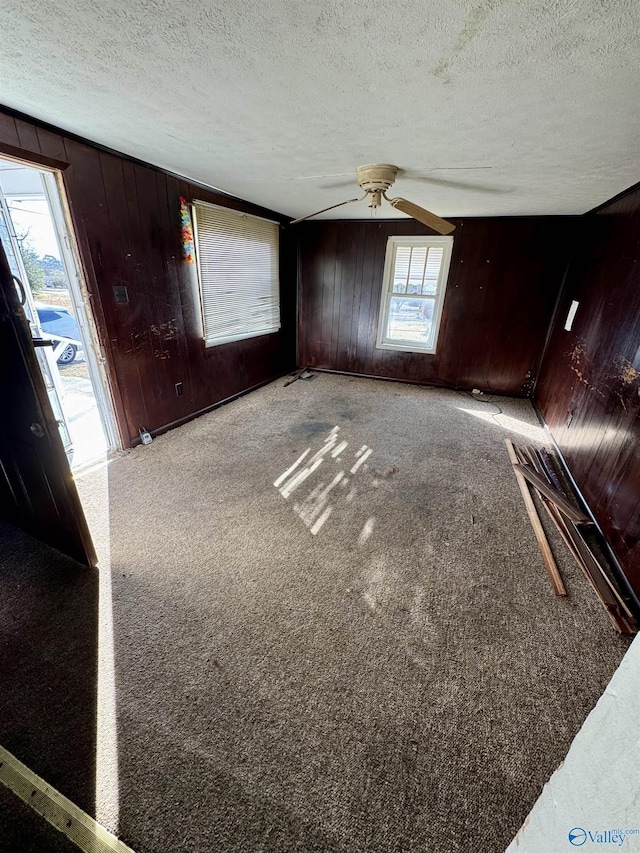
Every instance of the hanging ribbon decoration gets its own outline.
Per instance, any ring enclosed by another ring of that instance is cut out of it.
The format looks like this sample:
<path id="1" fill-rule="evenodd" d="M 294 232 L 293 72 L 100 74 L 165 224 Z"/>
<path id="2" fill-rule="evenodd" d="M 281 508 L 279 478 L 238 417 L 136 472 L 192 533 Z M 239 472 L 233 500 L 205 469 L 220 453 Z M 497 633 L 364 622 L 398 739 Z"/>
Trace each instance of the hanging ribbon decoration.
<path id="1" fill-rule="evenodd" d="M 185 198 L 180 196 L 180 205 L 182 244 L 183 257 L 185 261 L 191 264 L 195 263 L 195 250 L 191 215 L 188 203 Z"/>

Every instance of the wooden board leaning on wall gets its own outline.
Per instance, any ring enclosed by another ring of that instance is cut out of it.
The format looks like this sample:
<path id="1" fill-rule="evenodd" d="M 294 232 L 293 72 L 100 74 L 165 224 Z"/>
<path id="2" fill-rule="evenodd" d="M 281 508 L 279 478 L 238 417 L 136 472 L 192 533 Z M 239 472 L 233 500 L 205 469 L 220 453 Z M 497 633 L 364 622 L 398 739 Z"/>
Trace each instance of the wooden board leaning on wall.
<path id="1" fill-rule="evenodd" d="M 505 439 L 510 459 L 545 565 L 555 595 L 565 596 L 567 593 L 532 496 L 537 496 L 580 569 L 584 574 L 617 631 L 624 634 L 634 634 L 638 632 L 638 622 L 626 603 L 616 583 L 612 570 L 598 558 L 584 533 L 593 525 L 588 516 L 577 506 L 578 500 L 562 486 L 549 454 L 530 445 L 521 448 L 514 445 L 509 439 Z"/>

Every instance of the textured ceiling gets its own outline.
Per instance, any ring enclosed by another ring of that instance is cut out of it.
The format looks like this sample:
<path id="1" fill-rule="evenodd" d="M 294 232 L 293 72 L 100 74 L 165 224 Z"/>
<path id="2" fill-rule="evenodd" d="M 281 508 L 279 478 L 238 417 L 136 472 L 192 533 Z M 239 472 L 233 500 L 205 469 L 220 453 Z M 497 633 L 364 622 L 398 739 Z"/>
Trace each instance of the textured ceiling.
<path id="1" fill-rule="evenodd" d="M 428 2 L 424 0 L 326 0 L 318 4 L 299 0 L 3 0 L 0 102 L 87 138 L 284 213 L 299 216 L 359 194 L 356 184 L 336 187 L 341 175 L 364 163 L 391 162 L 406 170 L 392 190 L 444 216 L 582 213 L 640 179 L 640 66 L 638 5 L 632 0 L 489 0 Z M 339 209 L 329 216 L 368 217 L 365 202 Z M 384 216 L 399 215 L 386 205 Z"/>

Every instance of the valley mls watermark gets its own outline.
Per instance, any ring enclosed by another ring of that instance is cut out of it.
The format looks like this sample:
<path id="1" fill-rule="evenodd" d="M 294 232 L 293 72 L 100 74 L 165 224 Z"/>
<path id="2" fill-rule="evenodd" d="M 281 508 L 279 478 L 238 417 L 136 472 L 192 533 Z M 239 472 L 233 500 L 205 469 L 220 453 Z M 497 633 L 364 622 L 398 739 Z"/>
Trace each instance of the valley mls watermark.
<path id="1" fill-rule="evenodd" d="M 606 844 L 621 847 L 625 842 L 629 836 L 640 836 L 640 829 L 621 829 L 591 830 L 580 827 L 574 827 L 568 833 L 568 839 L 571 845 L 575 847 L 581 847 L 587 844 Z"/>

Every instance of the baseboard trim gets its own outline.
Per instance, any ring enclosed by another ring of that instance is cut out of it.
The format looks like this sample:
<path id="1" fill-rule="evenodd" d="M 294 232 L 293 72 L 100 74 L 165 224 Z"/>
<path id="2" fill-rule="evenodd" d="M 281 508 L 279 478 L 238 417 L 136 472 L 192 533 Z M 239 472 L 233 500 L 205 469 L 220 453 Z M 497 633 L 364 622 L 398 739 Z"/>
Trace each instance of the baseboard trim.
<path id="1" fill-rule="evenodd" d="M 460 386 L 445 381 L 433 380 L 423 381 L 406 379 L 372 374 L 368 374 L 317 367 L 313 365 L 308 365 L 307 369 L 315 372 L 359 378 L 393 382 L 421 387 L 431 387 L 457 391 L 471 391 L 478 386 Z M 521 394 L 508 393 L 504 391 L 499 391 L 488 389 L 480 389 L 483 394 L 507 397 L 517 399 L 529 399 L 529 395 Z"/>
<path id="2" fill-rule="evenodd" d="M 195 419 L 258 389 L 278 380 L 290 375 L 296 368 L 292 368 L 275 376 L 242 390 L 230 396 L 192 413 L 153 430 L 149 430 L 150 436 L 155 437 L 161 435 L 173 429 L 183 425 Z M 141 445 L 141 439 L 133 439 L 129 446 L 133 447 Z"/>

